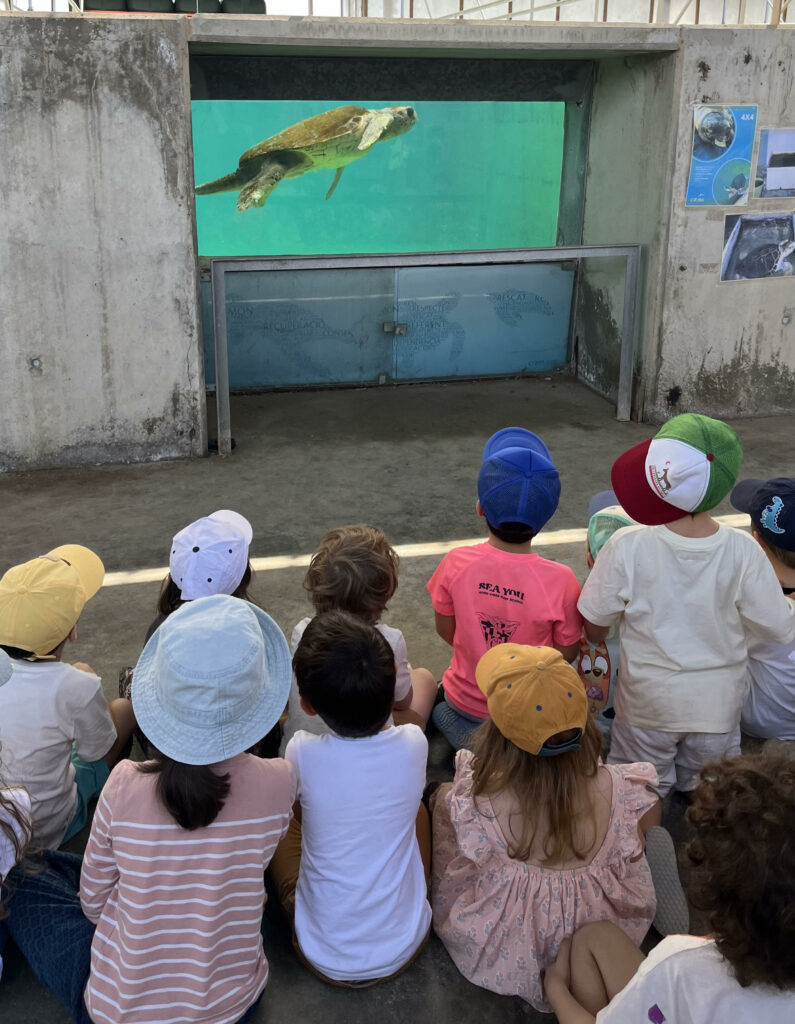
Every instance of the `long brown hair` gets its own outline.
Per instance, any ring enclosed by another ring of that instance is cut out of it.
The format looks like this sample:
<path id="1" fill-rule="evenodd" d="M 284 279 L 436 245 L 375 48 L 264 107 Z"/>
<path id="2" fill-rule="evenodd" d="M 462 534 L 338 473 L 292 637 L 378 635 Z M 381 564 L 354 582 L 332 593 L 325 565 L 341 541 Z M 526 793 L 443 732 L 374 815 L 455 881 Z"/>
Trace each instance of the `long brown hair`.
<path id="1" fill-rule="evenodd" d="M 176 761 L 156 750 L 150 750 L 152 759 L 137 766 L 140 773 L 157 775 L 156 794 L 165 808 L 182 828 L 190 831 L 210 825 L 219 814 L 229 793 L 230 783 L 228 774 L 219 775 L 208 765 L 191 765 Z"/>
<path id="2" fill-rule="evenodd" d="M 572 858 L 584 859 L 595 840 L 596 821 L 592 806 L 588 799 L 588 781 L 596 776 L 601 750 L 601 735 L 589 715 L 579 749 L 551 757 L 536 756 L 525 751 L 503 736 L 491 720 L 484 723 L 475 734 L 472 797 L 489 796 L 508 790 L 518 803 L 521 825 L 519 840 L 508 852 L 511 858 L 521 861 L 529 860 L 540 824 L 547 830 L 541 845 L 544 856 L 541 864 L 553 865 Z M 583 820 L 590 825 L 594 837 L 584 844 L 581 838 Z"/>
<path id="3" fill-rule="evenodd" d="M 19 863 L 25 856 L 31 841 L 31 827 L 19 806 L 5 795 L 4 791 L 0 787 L 0 833 L 10 843 L 15 855 L 15 862 Z M 5 905 L 10 892 L 4 881 L 0 881 L 0 921 L 8 915 L 8 910 Z"/>

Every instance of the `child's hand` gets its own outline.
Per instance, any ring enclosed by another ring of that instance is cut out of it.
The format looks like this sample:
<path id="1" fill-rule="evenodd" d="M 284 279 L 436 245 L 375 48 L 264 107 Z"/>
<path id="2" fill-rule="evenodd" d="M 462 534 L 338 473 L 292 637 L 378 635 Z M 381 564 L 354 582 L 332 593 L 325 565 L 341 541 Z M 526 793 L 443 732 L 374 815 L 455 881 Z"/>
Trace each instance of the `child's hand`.
<path id="1" fill-rule="evenodd" d="M 561 941 L 556 961 L 546 969 L 543 975 L 543 980 L 545 991 L 550 1002 L 549 989 L 559 986 L 568 991 L 570 986 L 570 961 L 571 939 L 567 937 Z"/>

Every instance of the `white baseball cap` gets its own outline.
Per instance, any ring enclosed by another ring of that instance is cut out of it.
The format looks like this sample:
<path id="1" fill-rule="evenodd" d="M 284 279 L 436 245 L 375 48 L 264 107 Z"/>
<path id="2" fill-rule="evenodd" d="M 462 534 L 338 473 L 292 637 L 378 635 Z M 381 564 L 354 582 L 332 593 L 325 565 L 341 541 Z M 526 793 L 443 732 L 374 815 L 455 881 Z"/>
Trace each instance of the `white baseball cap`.
<path id="1" fill-rule="evenodd" d="M 253 535 L 252 526 L 243 516 L 231 510 L 219 510 L 190 524 L 173 537 L 169 565 L 170 576 L 186 601 L 217 595 L 232 595 L 239 585 L 248 565 L 249 548 Z"/>

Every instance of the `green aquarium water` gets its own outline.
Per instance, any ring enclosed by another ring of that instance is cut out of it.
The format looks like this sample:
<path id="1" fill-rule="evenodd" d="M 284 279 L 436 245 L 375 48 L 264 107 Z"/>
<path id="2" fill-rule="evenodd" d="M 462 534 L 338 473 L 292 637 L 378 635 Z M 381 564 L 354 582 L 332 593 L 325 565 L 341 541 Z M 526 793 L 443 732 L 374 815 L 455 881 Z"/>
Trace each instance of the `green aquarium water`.
<path id="1" fill-rule="evenodd" d="M 285 165 L 295 166 L 294 151 L 320 137 L 327 165 L 277 182 L 261 207 L 237 208 L 239 192 L 248 182 L 236 181 L 234 191 L 196 196 L 199 253 L 205 257 L 223 257 L 450 251 L 555 246 L 563 153 L 564 109 L 563 102 L 412 102 L 410 98 L 391 101 L 194 101 L 192 107 L 195 180 L 197 186 L 236 172 L 241 154 L 285 129 L 348 104 L 374 111 L 411 107 L 416 117 L 400 134 L 389 136 L 392 115 L 383 112 L 365 122 L 372 129 L 368 140 L 365 128 L 348 129 L 341 140 L 330 142 L 337 116 L 294 129 Z M 335 179 L 334 163 L 347 145 L 346 154 L 362 154 L 345 166 L 333 195 L 325 198 Z M 358 147 L 380 132 L 377 142 Z"/>

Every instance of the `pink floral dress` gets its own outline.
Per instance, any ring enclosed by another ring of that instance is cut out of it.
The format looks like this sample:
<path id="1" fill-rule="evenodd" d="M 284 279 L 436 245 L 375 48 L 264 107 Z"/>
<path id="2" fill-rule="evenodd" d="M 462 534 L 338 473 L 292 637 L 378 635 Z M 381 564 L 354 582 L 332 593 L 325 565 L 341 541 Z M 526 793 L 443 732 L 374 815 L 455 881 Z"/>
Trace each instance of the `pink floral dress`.
<path id="1" fill-rule="evenodd" d="M 512 859 L 488 797 L 479 797 L 476 805 L 472 797 L 472 753 L 462 750 L 457 753 L 455 781 L 439 788 L 433 810 L 433 855 L 432 894 L 433 926 L 460 972 L 474 984 L 501 994 L 518 995 L 540 1011 L 552 1012 L 544 997 L 540 974 L 556 957 L 561 940 L 589 921 L 610 920 L 638 944 L 643 940 L 656 910 L 653 884 L 638 832 L 638 821 L 657 799 L 647 787 L 657 785 L 656 770 L 647 763 L 608 766 L 613 782 L 611 817 L 603 844 L 587 866 L 563 869 L 548 868 Z"/>

